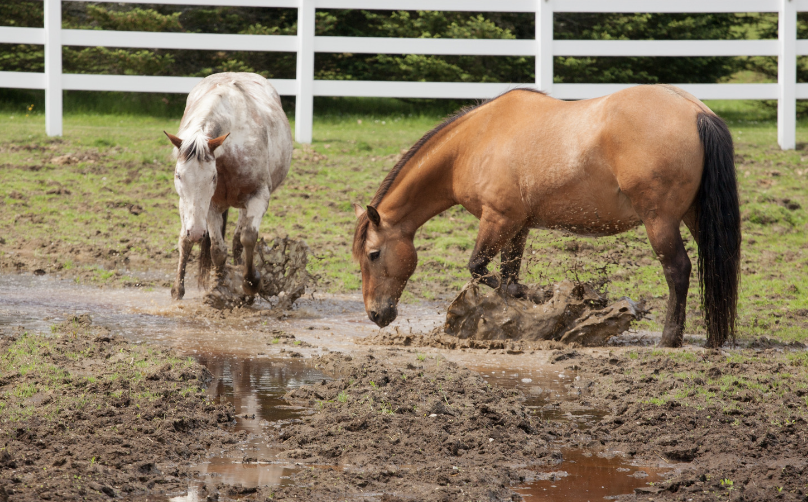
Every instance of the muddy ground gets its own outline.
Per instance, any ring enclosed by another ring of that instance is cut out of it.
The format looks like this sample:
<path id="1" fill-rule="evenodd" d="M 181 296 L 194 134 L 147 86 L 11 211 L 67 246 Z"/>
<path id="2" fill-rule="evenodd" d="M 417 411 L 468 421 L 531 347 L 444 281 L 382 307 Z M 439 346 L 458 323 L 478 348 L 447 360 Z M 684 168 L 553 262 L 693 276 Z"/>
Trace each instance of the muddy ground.
<path id="1" fill-rule="evenodd" d="M 808 354 L 772 348 L 713 353 L 704 350 L 594 349 L 536 351 L 535 356 L 576 375 L 565 396 L 542 407 L 559 415 L 590 410 L 597 418 L 583 424 L 568 420 L 542 420 L 525 405 L 526 396 L 519 391 L 499 389 L 476 374 L 438 356 L 427 356 L 412 349 L 386 348 L 355 356 L 329 355 L 310 361 L 335 379 L 300 388 L 286 395 L 290 402 L 308 408 L 312 415 L 267 434 L 262 440 L 280 446 L 280 456 L 312 467 L 293 475 L 289 486 L 259 488 L 247 499 L 360 500 L 522 500 L 517 487 L 533 480 L 565 476 L 565 452 L 573 448 L 591 456 L 617 457 L 665 471 L 666 480 L 638 487 L 633 494 L 616 497 L 621 500 L 743 501 L 808 501 Z M 244 462 L 273 462 L 267 458 L 254 458 L 246 454 Z M 208 493 L 228 492 L 221 485 Z"/>
<path id="2" fill-rule="evenodd" d="M 87 317 L 73 319 L 56 327 L 54 337 L 20 333 L 0 338 L 0 501 L 67 500 L 108 500 L 112 498 L 142 499 L 187 489 L 188 466 L 205 455 L 206 450 L 236 441 L 222 428 L 233 420 L 233 405 L 211 402 L 203 389 L 211 373 L 192 360 L 161 349 L 132 344 L 102 328 L 92 328 Z"/>
<path id="3" fill-rule="evenodd" d="M 356 344 L 349 354 L 328 354 L 306 360 L 330 378 L 287 393 L 288 404 L 302 411 L 302 417 L 264 428 L 260 439 L 232 433 L 233 407 L 213 401 L 204 389 L 209 373 L 191 360 L 158 348 L 127 342 L 78 318 L 57 326 L 53 336 L 6 334 L 0 338 L 0 433 L 3 443 L 0 453 L 0 500 L 103 500 L 112 496 L 137 500 L 184 493 L 198 479 L 202 500 L 521 500 L 520 487 L 532 481 L 564 476 L 570 450 L 594 457 L 617 458 L 666 472 L 664 480 L 650 485 L 639 479 L 637 493 L 619 497 L 626 500 L 808 500 L 808 353 L 764 339 L 747 348 L 713 352 L 694 346 L 672 351 L 644 348 L 561 348 L 556 341 L 537 346 L 475 348 L 441 341 L 436 350 L 409 336 Z M 437 353 L 479 360 L 489 357 L 525 359 L 560 370 L 572 377 L 560 397 L 531 386 L 529 393 L 501 388 Z M 225 452 L 245 465 L 294 464 L 304 467 L 281 486 L 245 487 L 206 483 L 189 467 L 213 452 Z M 246 447 L 248 439 L 268 445 L 266 457 Z M 567 418 L 582 413 L 591 418 L 581 421 Z"/>

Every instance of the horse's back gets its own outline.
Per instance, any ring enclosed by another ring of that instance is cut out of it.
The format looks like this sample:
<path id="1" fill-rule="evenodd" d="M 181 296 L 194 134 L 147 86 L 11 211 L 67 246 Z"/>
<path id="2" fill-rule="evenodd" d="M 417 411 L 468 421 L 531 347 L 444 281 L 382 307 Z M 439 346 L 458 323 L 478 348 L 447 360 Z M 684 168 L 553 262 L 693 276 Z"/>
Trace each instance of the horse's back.
<path id="1" fill-rule="evenodd" d="M 662 201 L 673 196 L 679 205 L 689 206 L 700 181 L 703 154 L 696 127 L 696 118 L 703 105 L 683 91 L 665 86 L 638 86 L 601 98 L 571 102 L 557 100 L 534 92 L 511 92 L 482 107 L 469 120 L 470 161 L 459 178 L 466 189 L 458 190 L 467 197 L 473 208 L 496 203 L 502 213 L 521 214 L 531 226 L 569 228 L 581 233 L 608 234 L 619 232 L 638 224 L 645 199 Z M 482 195 L 468 195 L 483 186 Z"/>

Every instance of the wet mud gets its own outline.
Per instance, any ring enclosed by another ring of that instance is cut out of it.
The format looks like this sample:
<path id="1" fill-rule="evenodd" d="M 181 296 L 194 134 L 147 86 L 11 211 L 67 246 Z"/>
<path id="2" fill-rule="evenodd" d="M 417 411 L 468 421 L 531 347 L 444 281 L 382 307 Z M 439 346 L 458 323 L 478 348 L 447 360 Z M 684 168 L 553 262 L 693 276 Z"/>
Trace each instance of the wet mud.
<path id="1" fill-rule="evenodd" d="M 644 499 L 701 501 L 714 500 L 808 500 L 808 355 L 804 350 L 794 351 L 749 349 L 741 351 L 684 351 L 640 349 L 621 353 L 572 353 L 565 363 L 579 372 L 583 399 L 592 407 L 609 411 L 588 432 L 605 449 L 645 462 L 656 459 L 673 469 L 672 475 L 660 483 L 638 489 L 637 494 Z"/>
<path id="2" fill-rule="evenodd" d="M 183 490 L 191 464 L 204 456 L 207 449 L 229 441 L 221 425 L 233 421 L 233 405 L 213 402 L 203 390 L 212 375 L 198 363 L 162 350 L 132 344 L 102 328 L 92 327 L 88 315 L 68 320 L 57 327 L 55 336 L 46 337 L 26 334 L 0 337 L 0 428 L 3 445 L 0 455 L 0 501 L 53 500 L 106 500 L 116 497 L 137 498 L 150 494 Z"/>
<path id="3" fill-rule="evenodd" d="M 311 500 L 365 497 L 367 493 L 384 492 L 390 501 L 399 497 L 421 500 L 504 500 L 512 498 L 511 486 L 523 482 L 530 474 L 529 467 L 555 463 L 552 450 L 548 448 L 546 426 L 524 406 L 525 396 L 518 390 L 508 390 L 488 383 L 478 374 L 439 357 L 400 356 L 402 364 L 388 364 L 391 355 L 381 353 L 360 356 L 328 355 L 312 361 L 315 366 L 336 378 L 290 391 L 286 396 L 288 402 L 308 407 L 314 413 L 301 422 L 281 428 L 274 437 L 266 438 L 284 445 L 277 457 L 292 458 L 302 464 L 329 465 L 339 469 L 307 469 L 293 475 L 291 484 L 276 488 L 275 496 Z"/>
<path id="4" fill-rule="evenodd" d="M 173 362 L 165 380 L 144 381 L 197 388 L 186 395 L 232 414 L 221 424 L 199 407 L 186 413 L 202 413 L 197 429 L 170 432 L 152 457 L 166 483 L 119 477 L 108 450 L 101 450 L 88 472 L 76 473 L 127 498 L 182 497 L 175 500 L 331 500 L 342 497 L 366 500 L 598 500 L 607 497 L 631 500 L 805 500 L 808 363 L 804 348 L 761 339 L 745 349 L 705 352 L 691 336 L 683 350 L 662 350 L 640 347 L 655 335 L 628 332 L 610 339 L 608 348 L 573 347 L 554 340 L 465 340 L 447 335 L 429 336 L 442 327 L 445 310 L 438 304 L 404 305 L 396 323 L 381 331 L 366 319 L 358 295 L 302 296 L 291 311 L 275 312 L 266 304 L 221 311 L 204 307 L 201 292 L 193 292 L 183 302 L 171 302 L 165 291 L 97 290 L 43 277 L 0 277 L 0 340 L 22 332 L 19 324 L 47 333 L 73 310 L 94 314 L 94 325 L 103 326 L 114 342 L 120 334 L 130 342 L 125 351 L 149 350 L 185 361 L 187 355 L 210 370 L 209 381 L 184 380 Z M 21 478 L 9 500 L 41 500 L 32 476 L 42 470 L 16 462 L 17 467 L 0 466 L 0 476 Z M 120 428 L 128 419 L 126 414 L 95 418 L 103 436 L 121 416 L 116 441 L 142 440 L 143 431 Z M 59 445 L 55 431 L 42 430 L 25 448 L 32 453 L 41 447 L 35 441 Z M 80 369 L 100 383 L 106 370 L 94 363 Z M 122 413 L 105 393 L 102 405 Z M 109 496 L 85 487 L 87 498 Z M 88 359 L 118 362 L 98 357 L 97 347 Z M 120 443 L 102 443 L 108 449 Z"/>

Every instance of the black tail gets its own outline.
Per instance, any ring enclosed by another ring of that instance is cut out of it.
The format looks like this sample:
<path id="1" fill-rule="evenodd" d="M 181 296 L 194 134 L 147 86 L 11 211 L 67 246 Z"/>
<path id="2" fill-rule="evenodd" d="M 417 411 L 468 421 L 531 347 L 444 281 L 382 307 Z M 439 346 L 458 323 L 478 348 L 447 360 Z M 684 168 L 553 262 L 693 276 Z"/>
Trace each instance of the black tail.
<path id="1" fill-rule="evenodd" d="M 211 250 L 212 241 L 210 235 L 206 235 L 200 245 L 201 246 L 199 259 L 198 280 L 198 288 L 207 289 L 208 285 L 209 274 L 213 264 Z M 223 239 L 224 238 L 227 222 L 228 210 L 225 210 L 222 214 L 222 226 L 221 231 Z"/>
<path id="2" fill-rule="evenodd" d="M 740 270 L 741 233 L 739 203 L 734 157 L 733 141 L 729 129 L 722 119 L 713 114 L 699 113 L 697 120 L 698 133 L 704 149 L 704 164 L 701 184 L 698 195 L 698 254 L 699 284 L 707 331 L 708 347 L 719 348 L 729 338 L 735 341 L 735 329 Z"/>

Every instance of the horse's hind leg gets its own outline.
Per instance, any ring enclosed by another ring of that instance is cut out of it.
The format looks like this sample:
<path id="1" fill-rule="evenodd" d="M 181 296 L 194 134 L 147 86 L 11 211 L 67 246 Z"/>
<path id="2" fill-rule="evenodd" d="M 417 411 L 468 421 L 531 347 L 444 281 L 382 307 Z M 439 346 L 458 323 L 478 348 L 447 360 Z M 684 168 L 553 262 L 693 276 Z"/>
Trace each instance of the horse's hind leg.
<path id="1" fill-rule="evenodd" d="M 171 289 L 171 295 L 173 299 L 180 300 L 184 297 L 185 289 L 184 284 L 187 261 L 191 251 L 193 244 L 191 240 L 187 238 L 183 231 L 181 232 L 179 238 L 178 246 L 179 254 L 179 259 L 177 272 L 174 283 Z"/>
<path id="2" fill-rule="evenodd" d="M 660 346 L 667 347 L 678 347 L 682 345 L 686 311 L 686 301 L 691 269 L 691 263 L 684 246 L 679 229 L 679 221 L 663 221 L 656 219 L 645 224 L 649 240 L 662 265 L 669 289 L 666 318 Z"/>
<path id="3" fill-rule="evenodd" d="M 501 271 L 502 279 L 507 288 L 508 294 L 517 298 L 522 298 L 526 296 L 528 290 L 527 286 L 518 283 L 518 278 L 527 237 L 529 232 L 529 227 L 524 227 L 519 231 L 506 243 L 501 252 Z"/>
<path id="4" fill-rule="evenodd" d="M 254 251 L 258 236 L 258 232 L 261 220 L 268 206 L 269 196 L 269 192 L 265 195 L 260 194 L 249 201 L 242 213 L 244 217 L 243 225 L 241 225 L 241 215 L 240 218 L 240 224 L 241 228 L 240 241 L 244 248 L 244 276 L 242 287 L 245 294 L 250 295 L 254 295 L 260 292 L 261 286 L 261 276 L 254 264 Z"/>

